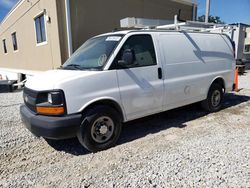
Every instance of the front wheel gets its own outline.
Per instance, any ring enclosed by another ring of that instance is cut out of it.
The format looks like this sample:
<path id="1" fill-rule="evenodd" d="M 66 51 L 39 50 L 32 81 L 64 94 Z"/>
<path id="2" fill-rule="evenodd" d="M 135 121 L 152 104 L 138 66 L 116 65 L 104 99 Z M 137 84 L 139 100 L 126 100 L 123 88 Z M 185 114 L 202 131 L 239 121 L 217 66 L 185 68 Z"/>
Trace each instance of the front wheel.
<path id="1" fill-rule="evenodd" d="M 209 112 L 215 112 L 220 110 L 222 105 L 223 95 L 223 89 L 221 85 L 217 84 L 213 84 L 210 88 L 208 94 L 207 99 L 203 101 L 202 102 L 201 104 L 204 109 Z"/>
<path id="2" fill-rule="evenodd" d="M 120 135 L 121 129 L 122 128 L 121 123 L 121 119 L 119 114 L 117 111 L 110 107 L 104 106 L 95 106 L 86 112 L 83 119 L 82 123 L 78 132 L 77 135 L 79 142 L 88 150 L 92 152 L 96 152 L 98 151 L 107 149 L 115 145 Z"/>

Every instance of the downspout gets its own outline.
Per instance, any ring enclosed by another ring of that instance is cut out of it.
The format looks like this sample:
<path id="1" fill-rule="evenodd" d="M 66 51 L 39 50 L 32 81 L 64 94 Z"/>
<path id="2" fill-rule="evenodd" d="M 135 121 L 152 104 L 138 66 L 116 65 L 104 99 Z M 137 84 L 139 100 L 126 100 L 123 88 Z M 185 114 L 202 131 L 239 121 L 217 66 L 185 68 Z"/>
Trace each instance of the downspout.
<path id="1" fill-rule="evenodd" d="M 70 4 L 70 0 L 65 0 L 65 7 L 66 17 L 66 21 L 67 37 L 67 41 L 68 53 L 68 57 L 70 57 L 71 56 L 73 51 L 72 42 L 72 38 L 71 23 L 71 19 Z"/>
<path id="2" fill-rule="evenodd" d="M 193 6 L 192 11 L 192 15 L 193 13 L 192 18 L 193 21 L 197 21 L 197 4 L 193 3 L 192 8 Z"/>
<path id="3" fill-rule="evenodd" d="M 206 0 L 206 10 L 205 19 L 205 23 L 209 23 L 209 19 L 210 9 L 210 0 Z"/>

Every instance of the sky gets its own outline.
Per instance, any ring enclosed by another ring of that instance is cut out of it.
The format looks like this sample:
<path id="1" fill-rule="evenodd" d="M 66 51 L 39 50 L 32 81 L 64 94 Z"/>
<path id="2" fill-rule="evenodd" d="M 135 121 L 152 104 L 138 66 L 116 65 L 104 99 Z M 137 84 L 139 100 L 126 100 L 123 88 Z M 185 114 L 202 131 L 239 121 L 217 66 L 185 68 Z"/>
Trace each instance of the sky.
<path id="1" fill-rule="evenodd" d="M 210 11 L 210 15 L 216 16 L 220 16 L 221 20 L 229 24 L 232 23 L 241 23 L 250 24 L 250 0 L 210 0 L 211 4 Z M 203 15 L 205 14 L 206 4 L 206 0 L 198 0 L 198 17 L 199 15 Z"/>
<path id="2" fill-rule="evenodd" d="M 2 21 L 5 16 L 16 3 L 18 0 L 0 0 L 0 22 Z"/>
<path id="3" fill-rule="evenodd" d="M 214 16 L 219 16 L 221 19 L 223 21 L 230 24 L 231 23 L 239 23 L 239 22 L 243 23 L 250 24 L 250 0 L 210 0 L 211 2 L 211 10 L 210 14 Z M 0 22 L 1 22 L 10 9 L 13 7 L 18 0 L 0 0 Z M 197 0 L 198 2 L 198 16 L 201 15 L 205 14 L 206 0 Z"/>

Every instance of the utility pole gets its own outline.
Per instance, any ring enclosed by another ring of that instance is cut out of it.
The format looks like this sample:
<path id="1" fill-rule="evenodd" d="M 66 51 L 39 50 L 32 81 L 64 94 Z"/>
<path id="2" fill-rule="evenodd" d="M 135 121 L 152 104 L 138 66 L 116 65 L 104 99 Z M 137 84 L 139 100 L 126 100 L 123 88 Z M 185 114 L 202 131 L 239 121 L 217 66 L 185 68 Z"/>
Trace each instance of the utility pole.
<path id="1" fill-rule="evenodd" d="M 208 23 L 208 20 L 210 12 L 210 0 L 206 0 L 206 12 L 205 19 L 205 23 Z"/>

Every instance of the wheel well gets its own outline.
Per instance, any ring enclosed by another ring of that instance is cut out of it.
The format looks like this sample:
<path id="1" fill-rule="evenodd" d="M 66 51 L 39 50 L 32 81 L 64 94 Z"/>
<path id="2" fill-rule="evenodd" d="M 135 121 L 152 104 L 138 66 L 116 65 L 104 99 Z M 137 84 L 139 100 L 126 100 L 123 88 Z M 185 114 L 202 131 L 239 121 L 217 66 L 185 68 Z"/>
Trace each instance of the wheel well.
<path id="1" fill-rule="evenodd" d="M 218 78 L 216 79 L 215 79 L 211 85 L 216 84 L 220 85 L 221 87 L 222 85 L 223 91 L 224 93 L 225 91 L 225 83 L 223 79 L 224 78 Z"/>
<path id="2" fill-rule="evenodd" d="M 94 108 L 92 107 L 101 105 L 105 106 L 108 106 L 112 108 L 118 112 L 119 113 L 122 120 L 123 122 L 124 120 L 123 112 L 120 106 L 117 102 L 116 102 L 112 100 L 107 99 L 103 100 L 97 101 L 89 105 L 84 109 L 82 113 L 83 113 L 90 109 L 90 108 Z"/>

